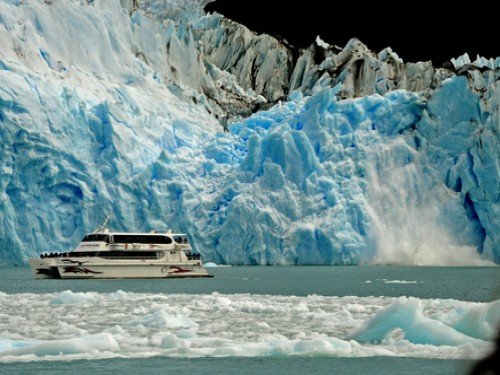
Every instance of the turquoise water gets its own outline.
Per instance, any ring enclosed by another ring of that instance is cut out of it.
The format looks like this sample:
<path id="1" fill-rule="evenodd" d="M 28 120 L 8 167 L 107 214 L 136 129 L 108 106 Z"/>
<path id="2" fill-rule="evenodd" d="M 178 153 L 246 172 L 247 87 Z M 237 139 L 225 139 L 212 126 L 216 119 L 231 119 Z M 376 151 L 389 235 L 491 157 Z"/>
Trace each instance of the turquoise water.
<path id="1" fill-rule="evenodd" d="M 474 361 L 476 347 L 464 345 L 462 349 L 410 344 L 396 334 L 390 343 L 353 345 L 346 350 L 347 333 L 365 321 L 369 315 L 395 302 L 393 297 L 416 297 L 426 314 L 446 321 L 447 317 L 476 306 L 470 302 L 487 302 L 499 299 L 500 267 L 367 267 L 238 267 L 209 269 L 216 277 L 212 279 L 136 280 L 34 280 L 29 269 L 24 267 L 0 268 L 0 292 L 6 293 L 0 309 L 0 373 L 135 373 L 139 374 L 160 373 L 289 373 L 455 374 L 466 373 Z M 55 353 L 47 352 L 47 342 L 51 343 L 60 338 L 85 337 L 103 332 L 107 335 L 88 338 L 90 345 L 103 345 L 102 350 L 86 350 L 65 353 L 65 345 L 78 345 L 70 341 L 59 342 Z M 43 343 L 42 349 L 31 349 L 26 356 L 2 356 L 2 345 L 18 350 L 31 338 Z M 341 338 L 343 342 L 331 341 L 330 337 Z"/>
<path id="2" fill-rule="evenodd" d="M 24 363 L 4 365 L 0 364 L 0 373 L 19 374 L 122 374 L 191 374 L 196 375 L 211 374 L 344 374 L 349 375 L 360 374 L 394 374 L 423 375 L 466 374 L 473 365 L 473 361 L 400 358 L 381 357 L 359 358 L 290 357 L 286 358 L 275 357 L 271 358 L 204 358 L 186 359 L 164 358 L 134 359 L 118 359 L 87 361 L 31 363 Z"/>
<path id="3" fill-rule="evenodd" d="M 7 293 L 50 293 L 58 291 L 71 290 L 75 292 L 92 291 L 107 293 L 121 290 L 139 293 L 180 293 L 203 294 L 215 292 L 227 294 L 243 293 L 260 294 L 305 296 L 313 294 L 328 296 L 410 296 L 422 298 L 451 298 L 466 301 L 484 302 L 500 298 L 500 267 L 400 267 L 378 266 L 342 267 L 314 267 L 228 267 L 212 268 L 208 271 L 216 277 L 212 279 L 126 280 L 34 280 L 28 267 L 0 268 L 0 291 Z M 399 280 L 416 281 L 416 284 L 387 284 L 384 280 Z"/>

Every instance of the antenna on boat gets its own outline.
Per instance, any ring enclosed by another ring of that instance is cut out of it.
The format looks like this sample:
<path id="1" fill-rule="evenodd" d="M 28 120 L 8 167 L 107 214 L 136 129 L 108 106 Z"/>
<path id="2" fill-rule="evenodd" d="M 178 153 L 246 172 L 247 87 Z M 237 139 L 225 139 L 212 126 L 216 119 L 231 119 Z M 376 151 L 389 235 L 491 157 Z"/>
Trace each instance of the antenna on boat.
<path id="1" fill-rule="evenodd" d="M 95 233 L 108 233 L 109 231 L 107 227 L 107 225 L 110 219 L 111 214 L 107 214 L 103 222 L 94 232 Z"/>

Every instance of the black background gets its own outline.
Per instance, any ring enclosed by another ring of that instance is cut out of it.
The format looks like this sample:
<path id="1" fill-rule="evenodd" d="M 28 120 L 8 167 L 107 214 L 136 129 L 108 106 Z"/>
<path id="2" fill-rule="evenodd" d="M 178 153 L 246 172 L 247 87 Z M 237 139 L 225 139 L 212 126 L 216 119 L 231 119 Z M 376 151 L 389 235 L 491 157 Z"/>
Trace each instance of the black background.
<path id="1" fill-rule="evenodd" d="M 466 6 L 450 5 L 425 0 L 409 2 L 371 1 L 373 2 L 303 0 L 298 7 L 296 1 L 268 0 L 241 1 L 237 0 L 218 0 L 205 6 L 207 11 L 216 11 L 238 22 L 259 33 L 265 32 L 281 39 L 286 39 L 289 44 L 299 48 L 309 46 L 319 34 L 325 42 L 343 47 L 351 37 L 356 37 L 373 50 L 377 52 L 390 45 L 405 61 L 431 60 L 438 65 L 467 52 L 473 61 L 478 53 L 486 58 L 500 56 L 500 16 L 483 1 L 469 2 Z"/>

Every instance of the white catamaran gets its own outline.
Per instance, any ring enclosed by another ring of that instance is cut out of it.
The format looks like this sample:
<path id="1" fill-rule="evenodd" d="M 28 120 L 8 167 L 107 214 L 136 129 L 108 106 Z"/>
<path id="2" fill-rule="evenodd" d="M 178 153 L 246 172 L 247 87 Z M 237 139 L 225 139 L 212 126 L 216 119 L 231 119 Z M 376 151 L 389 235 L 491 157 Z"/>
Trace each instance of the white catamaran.
<path id="1" fill-rule="evenodd" d="M 85 236 L 80 244 L 72 252 L 58 253 L 43 253 L 40 258 L 30 259 L 30 266 L 37 279 L 48 278 L 76 279 L 127 278 L 164 278 L 197 277 L 214 277 L 207 272 L 202 263 L 200 254 L 193 251 L 185 234 L 178 234 L 171 231 L 155 231 L 148 233 L 130 233 L 110 232 L 106 226 L 108 219 L 107 217 L 104 224 L 93 233 Z"/>

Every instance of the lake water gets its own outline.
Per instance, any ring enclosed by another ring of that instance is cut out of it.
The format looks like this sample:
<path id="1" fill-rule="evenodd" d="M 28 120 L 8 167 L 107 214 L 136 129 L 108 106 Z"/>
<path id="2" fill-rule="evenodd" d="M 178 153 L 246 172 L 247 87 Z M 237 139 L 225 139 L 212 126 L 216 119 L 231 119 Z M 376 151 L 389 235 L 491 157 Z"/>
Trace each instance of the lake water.
<path id="1" fill-rule="evenodd" d="M 29 269 L 24 267 L 0 268 L 0 373 L 65 373 L 70 372 L 127 373 L 334 373 L 338 374 L 367 373 L 393 374 L 406 373 L 447 374 L 466 373 L 472 364 L 491 350 L 494 320 L 500 318 L 500 267 L 363 267 L 235 267 L 210 269 L 214 279 L 130 280 L 34 280 Z"/>

